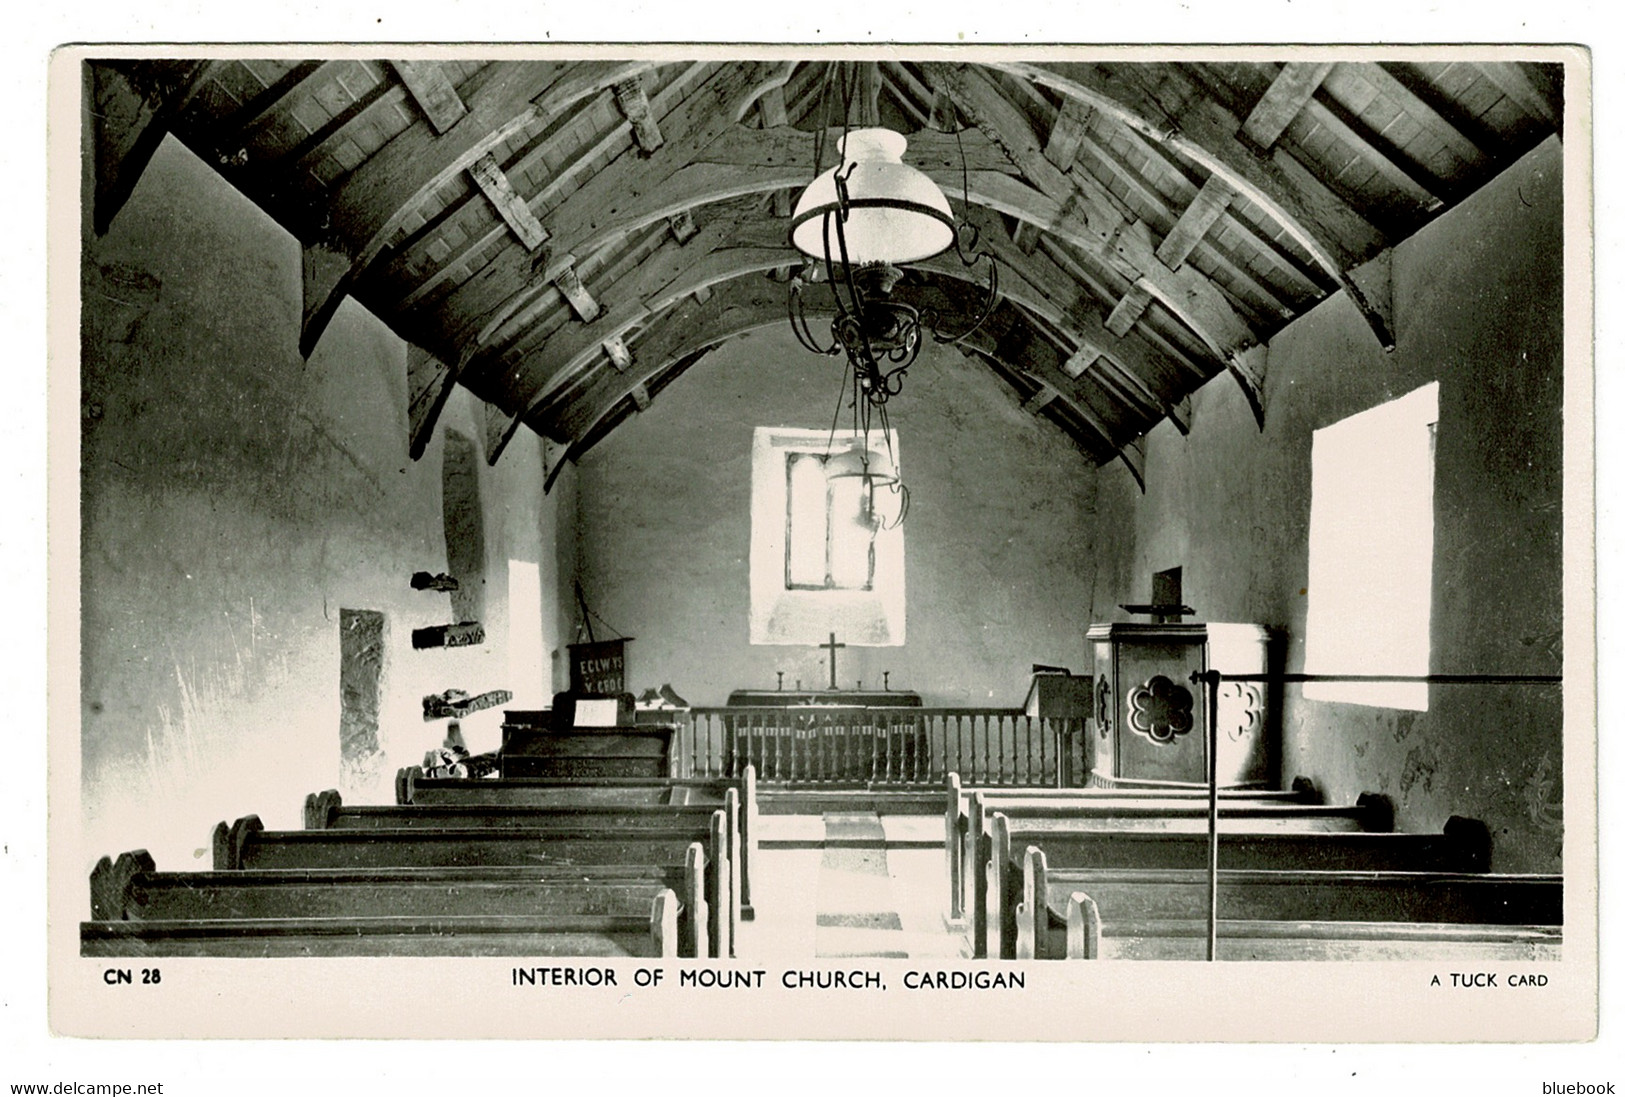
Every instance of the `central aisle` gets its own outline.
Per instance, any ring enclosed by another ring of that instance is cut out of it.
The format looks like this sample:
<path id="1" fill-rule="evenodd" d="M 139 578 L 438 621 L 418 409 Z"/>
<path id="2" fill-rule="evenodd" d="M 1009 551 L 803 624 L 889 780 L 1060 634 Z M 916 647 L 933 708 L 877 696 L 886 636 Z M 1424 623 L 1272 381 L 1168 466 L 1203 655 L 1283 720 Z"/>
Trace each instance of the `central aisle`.
<path id="1" fill-rule="evenodd" d="M 965 931 L 946 924 L 947 888 L 940 818 L 831 812 L 821 816 L 762 816 L 757 867 L 752 879 L 756 921 L 742 924 L 736 950 L 740 960 L 873 957 L 878 958 L 957 958 L 970 955 Z"/>

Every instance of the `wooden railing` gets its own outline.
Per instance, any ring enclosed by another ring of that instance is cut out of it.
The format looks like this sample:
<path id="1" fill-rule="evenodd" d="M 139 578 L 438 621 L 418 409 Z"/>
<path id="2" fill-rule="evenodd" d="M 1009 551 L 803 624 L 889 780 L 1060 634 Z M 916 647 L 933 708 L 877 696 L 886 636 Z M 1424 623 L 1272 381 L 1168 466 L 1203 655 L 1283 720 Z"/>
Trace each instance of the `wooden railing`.
<path id="1" fill-rule="evenodd" d="M 679 730 L 674 747 L 678 776 L 731 778 L 753 763 L 760 782 L 779 785 L 940 787 L 948 772 L 957 772 L 968 785 L 1014 787 L 1061 787 L 1085 783 L 1082 743 L 1085 722 L 1080 718 L 1033 718 L 1018 710 L 953 708 L 848 708 L 807 706 L 778 709 L 735 707 L 698 708 L 672 713 Z"/>

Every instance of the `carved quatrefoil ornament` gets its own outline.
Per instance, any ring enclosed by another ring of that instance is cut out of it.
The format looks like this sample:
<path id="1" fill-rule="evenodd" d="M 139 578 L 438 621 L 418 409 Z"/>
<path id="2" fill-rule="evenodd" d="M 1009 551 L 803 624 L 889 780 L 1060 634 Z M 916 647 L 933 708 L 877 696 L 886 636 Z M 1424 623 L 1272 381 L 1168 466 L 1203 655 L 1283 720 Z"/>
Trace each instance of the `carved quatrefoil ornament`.
<path id="1" fill-rule="evenodd" d="M 1239 741 L 1245 736 L 1258 731 L 1262 724 L 1261 700 L 1258 688 L 1248 683 L 1228 682 L 1221 687 L 1218 708 L 1223 725 L 1231 741 Z"/>
<path id="2" fill-rule="evenodd" d="M 1191 731 L 1194 725 L 1193 710 L 1193 694 L 1164 675 L 1156 675 L 1130 694 L 1129 724 L 1134 731 L 1159 744 L 1166 744 Z"/>

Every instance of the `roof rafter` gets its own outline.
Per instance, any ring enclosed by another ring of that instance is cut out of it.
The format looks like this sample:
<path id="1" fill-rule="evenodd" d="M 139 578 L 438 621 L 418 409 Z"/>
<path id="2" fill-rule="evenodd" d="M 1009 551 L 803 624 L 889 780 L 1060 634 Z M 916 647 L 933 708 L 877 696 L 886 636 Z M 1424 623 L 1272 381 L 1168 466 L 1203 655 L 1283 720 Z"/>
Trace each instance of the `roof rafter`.
<path id="1" fill-rule="evenodd" d="M 1162 116 L 1154 101 L 1122 82 L 1102 77 L 1093 67 L 1080 65 L 1045 67 L 1024 63 L 1001 63 L 995 66 L 1084 101 L 1210 171 L 1281 224 L 1345 290 L 1385 349 L 1392 349 L 1395 340 L 1385 320 L 1348 273 L 1362 260 L 1347 249 L 1340 236 L 1324 222 L 1334 211 L 1311 206 L 1303 193 L 1273 159 L 1252 154 L 1238 137 L 1242 124 L 1222 106 L 1209 99 L 1201 99 L 1177 121 L 1177 126 L 1154 120 Z"/>
<path id="2" fill-rule="evenodd" d="M 628 225 L 620 210 L 644 196 L 664 189 L 674 173 L 692 162 L 695 154 L 726 132 L 749 133 L 752 129 L 738 124 L 768 87 L 783 83 L 789 72 L 788 62 L 761 62 L 721 70 L 685 98 L 660 122 L 665 140 L 659 149 L 647 156 L 620 156 L 611 166 L 595 174 L 549 212 L 546 222 L 558 250 L 584 256 L 639 225 Z M 522 247 L 506 246 L 469 279 L 446 295 L 444 309 L 467 319 L 462 335 L 484 327 L 489 317 L 507 307 L 513 285 L 522 285 L 530 275 L 530 257 Z M 671 216 L 679 207 L 669 204 L 641 224 Z"/>
<path id="3" fill-rule="evenodd" d="M 649 62 L 587 62 L 565 65 L 518 61 L 483 83 L 466 104 L 466 111 L 446 132 L 437 134 L 429 121 L 410 127 L 344 179 L 330 197 L 325 214 L 329 227 L 321 243 L 312 246 L 350 260 L 344 268 L 324 262 L 325 282 L 305 287 L 317 297 L 306 297 L 300 351 L 308 356 L 343 297 L 406 219 L 426 197 L 532 122 L 556 113 L 648 67 Z"/>
<path id="4" fill-rule="evenodd" d="M 995 136 L 1037 189 L 1007 180 L 977 180 L 1003 192 L 1000 204 L 1015 217 L 1048 219 L 1047 230 L 1089 251 L 1106 253 L 1131 281 L 1146 290 L 1203 339 L 1221 361 L 1233 363 L 1258 342 L 1258 337 L 1206 276 L 1186 266 L 1174 271 L 1157 258 L 1148 233 L 1135 232 L 1132 225 L 1121 226 L 1109 204 L 1086 193 L 1071 174 L 1062 172 L 1043 155 L 1043 147 L 1022 113 L 1014 109 L 985 75 L 965 65 L 925 64 L 926 78 L 946 90 L 981 129 Z M 1263 428 L 1262 396 L 1248 371 L 1233 370 Z M 1095 226 L 1114 226 L 1106 240 Z M 1021 76 L 1031 66 L 1013 66 Z"/>

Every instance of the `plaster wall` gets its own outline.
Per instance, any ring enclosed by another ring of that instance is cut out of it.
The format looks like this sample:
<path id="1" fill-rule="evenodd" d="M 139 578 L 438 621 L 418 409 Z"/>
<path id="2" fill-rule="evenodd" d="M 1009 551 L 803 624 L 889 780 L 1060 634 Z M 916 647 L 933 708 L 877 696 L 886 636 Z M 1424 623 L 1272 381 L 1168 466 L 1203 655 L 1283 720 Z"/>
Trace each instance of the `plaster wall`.
<path id="1" fill-rule="evenodd" d="M 1275 336 L 1269 344 L 1266 429 L 1260 434 L 1238 387 L 1225 376 L 1198 392 L 1190 437 L 1163 423 L 1149 435 L 1146 491 L 1142 497 L 1126 475 L 1100 477 L 1102 523 L 1130 535 L 1104 545 L 1116 558 L 1101 567 L 1126 584 L 1098 604 L 1145 599 L 1154 571 L 1182 565 L 1186 600 L 1202 619 L 1254 621 L 1285 631 L 1287 671 L 1303 670 L 1307 586 L 1312 432 L 1437 380 L 1441 384 L 1435 472 L 1431 668 L 1434 673 L 1555 673 L 1561 670 L 1563 311 L 1561 145 L 1553 138 L 1469 199 L 1392 251 L 1397 349 L 1386 355 L 1345 295 L 1337 294 Z M 1452 813 L 1484 820 L 1494 833 L 1497 871 L 1554 871 L 1561 868 L 1562 735 L 1560 697 L 1554 688 L 1434 686 L 1426 713 L 1305 700 L 1294 686 L 1284 698 L 1284 770 L 1316 779 L 1332 800 L 1350 801 L 1362 791 L 1384 792 L 1395 801 L 1400 830 L 1437 830 Z"/>
<path id="2" fill-rule="evenodd" d="M 889 408 L 913 505 L 905 522 L 906 644 L 888 647 L 849 646 L 838 654 L 838 679 L 842 688 L 877 688 L 888 670 L 892 688 L 917 690 L 928 705 L 1017 706 L 1023 701 L 1034 661 L 1083 669 L 1091 607 L 1094 468 L 1058 428 L 1021 410 L 1013 394 L 982 366 L 949 349 L 928 346 Z M 748 621 L 752 434 L 758 425 L 828 430 L 842 383 L 840 363 L 806 353 L 782 324 L 739 338 L 711 353 L 585 456 L 579 471 L 577 570 L 591 609 L 633 642 L 628 648 L 629 684 L 635 692 L 667 682 L 690 703 L 717 705 L 735 688 L 773 688 L 783 670 L 785 686 L 828 687 L 828 654 L 814 646 L 749 644 Z"/>
<path id="3" fill-rule="evenodd" d="M 81 688 L 84 851 L 89 858 L 144 846 L 166 870 L 203 866 L 213 823 L 257 812 L 268 827 L 298 826 L 304 794 L 337 786 L 348 800 L 391 801 L 393 773 L 439 743 L 445 723 L 422 720 L 421 697 L 446 690 L 514 689 L 517 703 L 546 704 L 551 688 L 545 650 L 527 675 L 509 667 L 507 639 L 511 611 L 542 616 L 544 649 L 557 646 L 556 501 L 543 499 L 539 441 L 521 431 L 494 470 L 483 462 L 482 407 L 462 389 L 452 395 L 428 452 L 416 463 L 406 456 L 406 345 L 354 301 L 341 307 L 308 363 L 297 352 L 301 294 L 299 244 L 177 142 L 165 140 L 105 238 L 84 238 L 82 407 Z M 483 646 L 414 651 L 411 630 L 455 620 L 448 594 L 410 589 L 412 572 L 448 570 L 447 527 L 442 514 L 442 460 L 448 429 L 474 440 L 484 558 Z M 386 616 L 377 756 L 340 771 L 340 609 L 378 610 Z M 509 607 L 509 560 L 541 567 L 541 605 Z M 502 710 L 493 708 L 462 721 L 472 750 L 495 748 Z"/>

